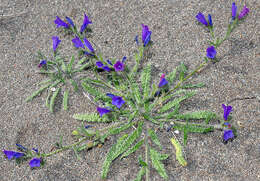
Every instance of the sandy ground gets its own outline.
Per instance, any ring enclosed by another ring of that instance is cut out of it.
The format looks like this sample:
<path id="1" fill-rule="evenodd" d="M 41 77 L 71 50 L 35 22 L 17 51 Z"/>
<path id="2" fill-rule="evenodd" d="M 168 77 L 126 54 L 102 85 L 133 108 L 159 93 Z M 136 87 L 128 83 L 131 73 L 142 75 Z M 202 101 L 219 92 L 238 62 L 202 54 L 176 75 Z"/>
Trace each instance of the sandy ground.
<path id="1" fill-rule="evenodd" d="M 93 23 L 91 27 L 93 31 L 89 39 L 97 45 L 96 49 L 101 50 L 106 58 L 121 58 L 127 56 L 129 62 L 133 61 L 133 53 L 136 49 L 134 38 L 137 34 L 141 35 L 141 23 L 147 24 L 151 28 L 153 41 L 151 61 L 156 73 L 168 73 L 182 61 L 192 69 L 201 63 L 208 44 L 209 35 L 202 26 L 198 26 L 195 17 L 199 10 L 205 14 L 211 13 L 217 36 L 223 36 L 230 18 L 231 0 L 196 0 L 192 1 L 172 0 L 148 0 L 144 1 L 132 0 L 123 1 L 107 0 L 78 0 L 71 1 L 61 0 L 57 1 L 41 0 L 36 3 L 24 0 L 2 0 L 0 4 L 0 122 L 0 149 L 15 150 L 15 142 L 28 147 L 36 147 L 42 151 L 49 151 L 62 134 L 66 144 L 72 143 L 73 139 L 70 134 L 80 123 L 71 117 L 75 113 L 81 113 L 95 111 L 95 107 L 84 97 L 82 92 L 74 94 L 70 100 L 70 108 L 68 112 L 58 109 L 52 115 L 44 105 L 46 93 L 30 102 L 25 104 L 25 98 L 36 89 L 37 82 L 43 80 L 44 76 L 36 74 L 37 68 L 36 51 L 41 50 L 44 54 L 49 56 L 52 51 L 52 36 L 58 35 L 62 41 L 60 48 L 65 55 L 76 53 L 70 40 L 57 31 L 53 22 L 56 15 L 61 17 L 70 16 L 79 27 L 82 23 L 84 11 L 89 16 Z M 247 0 L 247 4 L 250 9 L 250 13 L 245 22 L 240 25 L 218 51 L 220 62 L 207 66 L 199 75 L 194 77 L 194 82 L 204 82 L 207 86 L 198 90 L 198 95 L 184 103 L 183 110 L 212 110 L 222 115 L 221 103 L 230 103 L 234 110 L 232 114 L 234 122 L 240 121 L 243 127 L 239 127 L 237 139 L 226 145 L 221 142 L 222 132 L 218 131 L 205 135 L 194 134 L 189 137 L 188 144 L 184 151 L 189 164 L 186 168 L 180 167 L 173 154 L 165 163 L 170 180 L 197 181 L 211 180 L 240 181 L 251 181 L 260 180 L 260 108 L 259 104 L 260 86 L 260 0 Z M 100 180 L 100 173 L 105 156 L 111 146 L 117 138 L 112 138 L 101 148 L 97 148 L 80 153 L 82 160 L 78 161 L 71 150 L 48 159 L 44 168 L 31 170 L 27 163 L 18 165 L 13 161 L 9 161 L 0 153 L 0 180 L 5 181 L 65 181 L 93 181 Z M 108 176 L 108 180 L 114 181 L 133 180 L 139 168 L 137 161 L 139 151 L 121 162 L 115 161 Z M 160 138 L 164 148 L 163 152 L 171 153 L 172 149 L 169 139 L 171 135 L 165 132 L 160 132 Z M 152 168 L 151 175 L 151 180 L 163 180 Z"/>

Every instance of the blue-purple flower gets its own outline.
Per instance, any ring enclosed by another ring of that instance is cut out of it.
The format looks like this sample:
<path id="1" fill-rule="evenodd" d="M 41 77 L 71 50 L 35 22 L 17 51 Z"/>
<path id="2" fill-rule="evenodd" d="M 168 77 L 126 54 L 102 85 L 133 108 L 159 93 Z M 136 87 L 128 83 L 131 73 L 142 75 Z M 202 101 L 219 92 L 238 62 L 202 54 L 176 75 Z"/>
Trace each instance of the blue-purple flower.
<path id="1" fill-rule="evenodd" d="M 237 5 L 236 7 L 235 2 L 233 2 L 232 5 L 232 20 L 235 20 L 237 13 Z"/>
<path id="2" fill-rule="evenodd" d="M 209 46 L 211 47 L 208 47 L 206 51 L 207 51 L 207 57 L 211 59 L 214 59 L 216 55 L 217 52 L 216 51 L 214 46 Z"/>
<path id="3" fill-rule="evenodd" d="M 61 41 L 62 40 L 58 40 L 60 39 L 56 36 L 54 36 L 52 37 L 53 43 L 53 51 L 55 52 L 57 48 Z"/>
<path id="4" fill-rule="evenodd" d="M 102 62 L 101 61 L 97 61 L 96 64 L 96 65 L 98 68 L 102 68 L 104 66 Z"/>
<path id="5" fill-rule="evenodd" d="M 209 14 L 208 13 L 208 18 L 209 26 L 213 26 L 212 19 L 211 15 Z"/>
<path id="6" fill-rule="evenodd" d="M 32 158 L 34 159 L 30 160 L 29 164 L 31 168 L 38 167 L 42 166 L 41 165 L 41 159 L 39 158 Z"/>
<path id="7" fill-rule="evenodd" d="M 72 41 L 75 47 L 78 48 L 84 48 L 84 44 L 82 42 L 79 37 L 76 36 L 73 40 L 72 38 Z"/>
<path id="8" fill-rule="evenodd" d="M 245 6 L 247 5 L 245 5 L 240 13 L 238 17 L 239 21 L 241 19 L 249 13 L 249 9 Z"/>
<path id="9" fill-rule="evenodd" d="M 143 24 L 142 25 L 142 39 L 144 47 L 148 44 L 151 38 L 151 36 L 152 32 L 150 31 L 148 26 Z"/>
<path id="10" fill-rule="evenodd" d="M 112 98 L 112 104 L 116 106 L 119 110 L 125 102 L 122 97 L 113 95 L 114 94 L 108 93 L 106 95 Z"/>
<path id="11" fill-rule="evenodd" d="M 122 59 L 122 63 L 124 63 L 126 61 L 127 57 L 125 55 Z"/>
<path id="12" fill-rule="evenodd" d="M 112 66 L 114 65 L 112 63 L 108 58 L 107 63 L 110 64 Z"/>
<path id="13" fill-rule="evenodd" d="M 20 144 L 16 144 L 16 145 L 18 148 L 19 149 L 23 151 L 25 151 L 29 150 Z"/>
<path id="14" fill-rule="evenodd" d="M 227 122 L 228 118 L 228 117 L 230 113 L 232 110 L 232 106 L 227 106 L 224 104 L 222 104 L 222 107 L 224 111 L 223 117 L 225 121 L 226 120 Z"/>
<path id="15" fill-rule="evenodd" d="M 111 110 L 106 108 L 97 107 L 97 111 L 98 111 L 101 117 L 105 114 L 109 113 L 110 111 L 111 113 Z"/>
<path id="16" fill-rule="evenodd" d="M 89 41 L 85 38 L 84 37 L 84 42 L 87 48 L 88 48 L 91 54 L 92 52 L 93 54 L 94 50 L 92 46 Z"/>
<path id="17" fill-rule="evenodd" d="M 125 65 L 119 60 L 114 64 L 114 68 L 116 72 L 121 71 L 125 70 L 124 69 L 124 67 Z"/>
<path id="18" fill-rule="evenodd" d="M 111 70 L 108 66 L 105 66 L 101 68 L 108 72 L 112 71 Z"/>
<path id="19" fill-rule="evenodd" d="M 164 85 L 168 84 L 168 82 L 165 78 L 165 74 L 162 74 L 161 78 L 160 76 L 160 81 L 158 86 L 159 88 L 164 86 Z"/>
<path id="20" fill-rule="evenodd" d="M 6 156 L 8 159 L 9 160 L 11 160 L 13 158 L 17 159 L 23 156 L 25 156 L 25 154 L 20 152 L 11 151 L 5 150 L 3 150 L 3 152 Z"/>
<path id="21" fill-rule="evenodd" d="M 80 33 L 82 33 L 86 28 L 88 24 L 92 24 L 92 23 L 89 19 L 87 15 L 84 13 L 84 20 L 80 30 Z"/>
<path id="22" fill-rule="evenodd" d="M 135 41 L 137 45 L 138 46 L 139 46 L 138 35 L 136 35 L 135 40 Z"/>
<path id="23" fill-rule="evenodd" d="M 230 140 L 232 140 L 235 136 L 233 132 L 234 131 L 230 129 L 228 130 L 224 130 L 223 139 L 224 143 L 226 143 Z"/>
<path id="24" fill-rule="evenodd" d="M 42 60 L 38 65 L 39 69 L 40 68 L 48 63 L 47 62 L 46 60 Z"/>
<path id="25" fill-rule="evenodd" d="M 203 13 L 199 12 L 196 16 L 196 17 L 198 21 L 206 26 L 208 26 L 208 23 Z"/>
<path id="26" fill-rule="evenodd" d="M 66 17 L 67 22 L 74 28 L 75 26 L 72 20 L 68 17 Z"/>
<path id="27" fill-rule="evenodd" d="M 57 26 L 57 28 L 62 27 L 60 26 L 67 28 L 69 28 L 69 25 L 58 17 L 57 15 L 56 18 L 54 22 Z"/>

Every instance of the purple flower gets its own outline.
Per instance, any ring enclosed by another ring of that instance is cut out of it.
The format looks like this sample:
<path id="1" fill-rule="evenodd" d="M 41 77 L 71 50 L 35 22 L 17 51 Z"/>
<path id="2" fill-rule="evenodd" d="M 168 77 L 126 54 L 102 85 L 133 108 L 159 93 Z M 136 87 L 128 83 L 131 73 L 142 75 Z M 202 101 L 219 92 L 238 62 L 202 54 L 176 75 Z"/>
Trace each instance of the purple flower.
<path id="1" fill-rule="evenodd" d="M 98 68 L 102 68 L 103 67 L 103 63 L 101 61 L 97 61 L 96 64 L 96 65 Z"/>
<path id="2" fill-rule="evenodd" d="M 113 99 L 113 97 L 116 95 L 110 94 L 112 93 L 107 93 L 106 95 Z"/>
<path id="3" fill-rule="evenodd" d="M 213 26 L 212 19 L 211 15 L 209 13 L 208 16 L 209 26 Z"/>
<path id="4" fill-rule="evenodd" d="M 97 111 L 98 111 L 101 117 L 105 114 L 109 113 L 110 112 L 112 111 L 110 110 L 105 108 L 97 107 Z"/>
<path id="5" fill-rule="evenodd" d="M 30 160 L 29 164 L 31 168 L 38 167 L 42 166 L 41 165 L 41 159 L 39 158 L 32 158 L 34 159 Z"/>
<path id="6" fill-rule="evenodd" d="M 224 111 L 223 117 L 225 121 L 226 120 L 227 122 L 228 118 L 228 117 L 230 113 L 232 110 L 232 106 L 227 106 L 223 104 L 222 103 L 222 107 Z"/>
<path id="7" fill-rule="evenodd" d="M 3 152 L 6 156 L 8 159 L 9 160 L 11 160 L 13 158 L 17 159 L 23 156 L 25 156 L 25 154 L 20 152 L 11 151 L 5 150 L 3 150 Z"/>
<path id="8" fill-rule="evenodd" d="M 107 63 L 113 66 L 112 62 L 109 60 L 107 60 Z"/>
<path id="9" fill-rule="evenodd" d="M 122 63 L 124 63 L 126 61 L 127 57 L 125 55 L 122 59 Z"/>
<path id="10" fill-rule="evenodd" d="M 57 25 L 57 29 L 58 28 L 62 26 L 66 28 L 69 28 L 69 25 L 58 17 L 59 16 L 56 16 L 56 20 L 53 22 Z"/>
<path id="11" fill-rule="evenodd" d="M 143 27 L 142 32 L 142 39 L 144 47 L 148 44 L 151 38 L 151 36 L 152 32 L 150 31 L 149 30 L 148 26 L 143 24 L 142 25 L 142 29 Z"/>
<path id="12" fill-rule="evenodd" d="M 199 12 L 196 16 L 196 17 L 198 21 L 206 26 L 208 26 L 208 24 L 207 20 L 206 20 L 204 15 L 202 14 L 204 13 Z"/>
<path id="13" fill-rule="evenodd" d="M 123 71 L 124 70 L 124 66 L 125 66 L 122 62 L 118 60 L 114 65 L 115 71 Z"/>
<path id="14" fill-rule="evenodd" d="M 72 42 L 73 42 L 75 47 L 78 48 L 84 48 L 84 44 L 82 42 L 79 37 L 76 36 L 73 40 L 72 38 Z"/>
<path id="15" fill-rule="evenodd" d="M 16 145 L 18 148 L 19 149 L 25 151 L 29 150 L 20 144 L 16 144 Z"/>
<path id="16" fill-rule="evenodd" d="M 112 99 L 112 104 L 115 105 L 119 110 L 121 107 L 125 102 L 122 98 L 123 97 L 118 96 L 114 96 Z"/>
<path id="17" fill-rule="evenodd" d="M 237 12 L 237 5 L 236 7 L 235 2 L 233 2 L 232 5 L 232 20 L 235 20 Z"/>
<path id="18" fill-rule="evenodd" d="M 86 46 L 90 51 L 91 53 L 95 51 L 94 50 L 92 46 L 89 41 L 85 38 L 84 37 L 84 42 Z"/>
<path id="19" fill-rule="evenodd" d="M 39 69 L 40 68 L 48 63 L 47 62 L 46 60 L 42 60 L 38 65 Z"/>
<path id="20" fill-rule="evenodd" d="M 232 130 L 224 130 L 223 139 L 224 143 L 227 143 L 227 141 L 234 138 L 234 134 Z"/>
<path id="21" fill-rule="evenodd" d="M 165 74 L 161 74 L 163 75 L 160 77 L 160 82 L 158 86 L 159 88 L 164 86 L 164 85 L 168 84 L 168 82 L 165 78 Z"/>
<path id="22" fill-rule="evenodd" d="M 60 39 L 56 36 L 54 36 L 52 37 L 53 43 L 53 50 L 55 53 L 57 46 L 58 48 L 59 43 L 60 45 L 61 40 L 58 40 Z"/>
<path id="23" fill-rule="evenodd" d="M 108 66 L 104 66 L 103 69 L 108 72 L 112 71 L 111 70 Z"/>
<path id="24" fill-rule="evenodd" d="M 72 20 L 68 17 L 66 17 L 67 22 L 74 28 L 75 26 Z"/>
<path id="25" fill-rule="evenodd" d="M 164 77 L 160 82 L 158 86 L 159 88 L 164 86 L 164 85 L 168 84 L 168 82 Z"/>
<path id="26" fill-rule="evenodd" d="M 249 9 L 245 6 L 247 5 L 245 5 L 240 13 L 238 17 L 239 21 L 241 19 L 249 13 Z"/>
<path id="27" fill-rule="evenodd" d="M 88 18 L 88 17 L 84 12 L 84 20 L 80 30 L 80 33 L 82 33 L 86 28 L 88 24 L 92 24 L 92 23 Z"/>
<path id="28" fill-rule="evenodd" d="M 214 46 L 211 46 L 207 48 L 207 57 L 213 59 L 214 59 L 216 55 L 216 51 Z"/>
<path id="29" fill-rule="evenodd" d="M 38 149 L 36 148 L 32 148 L 32 150 L 36 152 L 37 153 L 38 153 Z"/>

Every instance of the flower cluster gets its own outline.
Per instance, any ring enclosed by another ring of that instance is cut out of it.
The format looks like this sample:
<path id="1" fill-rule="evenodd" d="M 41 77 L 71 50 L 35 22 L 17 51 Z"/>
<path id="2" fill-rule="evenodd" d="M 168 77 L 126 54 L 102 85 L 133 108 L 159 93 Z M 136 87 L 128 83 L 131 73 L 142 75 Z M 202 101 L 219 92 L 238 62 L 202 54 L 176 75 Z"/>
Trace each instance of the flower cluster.
<path id="1" fill-rule="evenodd" d="M 149 43 L 151 39 L 151 36 L 152 32 L 148 29 L 150 28 L 146 25 L 142 24 L 142 40 L 144 48 L 148 43 Z M 136 44 L 139 46 L 138 35 L 135 37 Z"/>
<path id="2" fill-rule="evenodd" d="M 122 59 L 122 61 L 119 60 L 113 65 L 111 61 L 109 60 L 107 60 L 107 64 L 105 64 L 101 61 L 97 61 L 96 64 L 97 67 L 104 70 L 108 72 L 110 72 L 113 67 L 116 72 L 120 71 L 124 71 L 125 68 L 125 64 L 124 63 L 127 58 L 124 56 Z"/>
<path id="3" fill-rule="evenodd" d="M 106 95 L 111 98 L 112 98 L 112 104 L 114 105 L 119 109 L 122 107 L 125 102 L 122 97 L 114 95 L 110 93 L 107 93 Z M 110 108 L 105 108 L 97 107 L 97 111 L 98 111 L 101 117 L 105 114 L 110 113 L 108 112 L 114 111 Z"/>
<path id="4" fill-rule="evenodd" d="M 24 152 L 20 152 L 5 150 L 3 150 L 3 152 L 8 159 L 9 160 L 14 159 L 12 158 L 16 159 L 20 159 L 24 157 L 25 157 L 30 154 L 31 156 L 32 152 L 31 151 L 19 144 L 16 144 L 16 145 L 18 148 L 19 149 L 23 151 Z M 37 157 L 35 157 L 31 159 L 29 163 L 30 167 L 32 168 L 36 167 L 40 167 L 42 162 L 42 159 Z M 35 155 L 39 155 L 38 149 L 33 148 L 32 151 L 33 151 L 37 154 Z"/>
<path id="5" fill-rule="evenodd" d="M 229 115 L 232 110 L 232 106 L 227 106 L 224 104 L 222 104 L 222 107 L 224 112 L 223 117 L 225 121 L 224 123 L 224 127 L 223 142 L 226 143 L 230 140 L 233 140 L 235 136 L 232 129 L 231 128 L 231 124 L 228 122 L 229 118 L 228 120 Z"/>

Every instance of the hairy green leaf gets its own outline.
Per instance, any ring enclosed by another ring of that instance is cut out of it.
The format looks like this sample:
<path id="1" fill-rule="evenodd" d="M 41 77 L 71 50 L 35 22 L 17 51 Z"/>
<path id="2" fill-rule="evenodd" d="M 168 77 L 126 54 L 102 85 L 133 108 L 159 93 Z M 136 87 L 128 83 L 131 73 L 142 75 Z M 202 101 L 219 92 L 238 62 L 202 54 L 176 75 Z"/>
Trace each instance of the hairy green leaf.
<path id="1" fill-rule="evenodd" d="M 153 166 L 161 176 L 162 177 L 166 180 L 168 179 L 168 176 L 165 169 L 163 164 L 162 164 L 160 160 L 161 160 L 161 154 L 159 153 L 155 150 L 151 148 L 150 149 L 150 156 L 152 163 Z"/>
<path id="2" fill-rule="evenodd" d="M 31 94 L 31 96 L 27 97 L 25 101 L 27 102 L 32 100 L 32 99 L 38 95 L 52 84 L 48 84 L 44 86 L 39 89 Z"/>
<path id="3" fill-rule="evenodd" d="M 214 131 L 214 127 L 213 126 L 205 127 L 201 125 L 197 124 L 192 124 L 190 123 L 187 125 L 176 123 L 175 122 L 173 128 L 183 131 L 184 131 L 185 126 L 186 127 L 188 128 L 186 128 L 188 132 L 199 133 L 207 133 L 213 131 Z"/>
<path id="4" fill-rule="evenodd" d="M 178 161 L 182 166 L 187 166 L 187 162 L 184 158 L 182 154 L 182 148 L 180 144 L 177 139 L 171 138 L 171 142 L 175 148 L 176 150 L 176 158 Z"/>
<path id="5" fill-rule="evenodd" d="M 121 159 L 128 156 L 133 153 L 141 147 L 144 142 L 143 138 L 142 140 L 141 140 L 138 142 L 131 148 L 123 154 L 120 158 Z"/>
<path id="6" fill-rule="evenodd" d="M 63 98 L 63 107 L 65 111 L 68 109 L 68 99 L 69 91 L 67 90 L 65 90 Z"/>
<path id="7" fill-rule="evenodd" d="M 141 75 L 141 81 L 143 92 L 143 98 L 144 100 L 148 97 L 150 90 L 151 73 L 151 64 L 150 64 L 146 66 L 143 71 Z"/>
<path id="8" fill-rule="evenodd" d="M 124 135 L 118 139 L 116 144 L 113 145 L 109 151 L 103 164 L 102 171 L 101 175 L 104 180 L 107 176 L 107 174 L 109 170 L 109 168 L 113 160 L 115 159 L 114 156 L 118 146 L 122 144 L 128 137 L 128 135 L 126 134 Z"/>
<path id="9" fill-rule="evenodd" d="M 169 84 L 172 84 L 176 77 L 177 69 L 175 68 L 170 74 L 166 76 L 166 78 Z"/>
<path id="10" fill-rule="evenodd" d="M 99 100 L 101 100 L 105 102 L 107 102 L 111 99 L 107 96 L 106 96 L 101 92 L 97 90 L 97 89 L 92 86 L 90 86 L 84 82 L 82 82 L 82 86 L 85 91 L 94 96 Z"/>
<path id="11" fill-rule="evenodd" d="M 75 60 L 75 58 L 73 54 L 71 58 L 71 59 L 68 65 L 67 64 L 67 69 L 68 73 L 71 73 L 73 64 Z"/>
<path id="12" fill-rule="evenodd" d="M 145 167 L 141 167 L 141 168 L 138 173 L 136 179 L 133 181 L 141 181 L 142 179 L 142 178 L 146 172 L 146 171 Z"/>
<path id="13" fill-rule="evenodd" d="M 57 88 L 59 89 L 56 89 L 52 96 L 50 100 L 50 106 L 49 104 L 50 107 L 49 108 L 52 113 L 54 110 L 54 108 L 55 100 L 61 88 Z"/>
<path id="14" fill-rule="evenodd" d="M 175 92 L 169 95 L 162 97 L 162 102 L 166 101 L 171 98 L 173 97 L 187 92 L 187 90 L 181 89 L 180 89 Z"/>
<path id="15" fill-rule="evenodd" d="M 194 120 L 205 119 L 205 123 L 208 124 L 209 121 L 216 118 L 218 116 L 214 113 L 209 111 L 199 111 L 190 113 L 182 114 L 178 114 L 174 116 L 175 119 L 186 120 Z"/>
<path id="16" fill-rule="evenodd" d="M 179 75 L 179 79 L 181 82 L 184 78 L 186 71 L 187 73 L 187 68 L 184 64 L 183 61 L 179 67 L 179 71 L 180 71 Z"/>
<path id="17" fill-rule="evenodd" d="M 74 119 L 81 120 L 89 122 L 111 122 L 111 120 L 103 119 L 103 117 L 99 117 L 101 116 L 96 113 L 84 113 L 82 114 L 74 114 L 73 117 Z"/>
<path id="18" fill-rule="evenodd" d="M 76 82 L 72 79 L 70 79 L 70 82 L 73 87 L 75 92 L 78 91 L 78 86 Z"/>
<path id="19" fill-rule="evenodd" d="M 160 141 L 157 136 L 155 132 L 151 129 L 148 129 L 148 133 L 151 139 L 156 145 L 160 147 L 161 150 L 162 148 L 162 147 L 160 143 Z"/>
<path id="20" fill-rule="evenodd" d="M 135 99 L 135 100 L 137 103 L 138 104 L 142 103 L 141 102 L 141 98 L 140 91 L 138 85 L 139 84 L 133 83 L 131 85 L 132 94 L 134 95 L 132 95 Z"/>
<path id="21" fill-rule="evenodd" d="M 173 107 L 174 107 L 184 100 L 191 97 L 196 93 L 194 92 L 190 92 L 185 95 L 181 97 L 177 98 L 172 101 L 171 101 L 166 104 L 160 109 L 160 113 L 166 112 L 167 111 Z"/>

